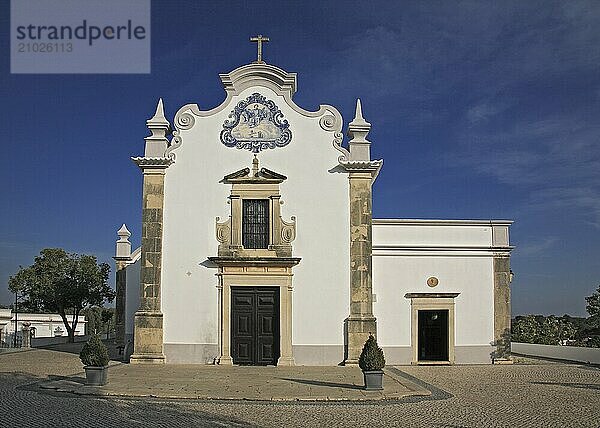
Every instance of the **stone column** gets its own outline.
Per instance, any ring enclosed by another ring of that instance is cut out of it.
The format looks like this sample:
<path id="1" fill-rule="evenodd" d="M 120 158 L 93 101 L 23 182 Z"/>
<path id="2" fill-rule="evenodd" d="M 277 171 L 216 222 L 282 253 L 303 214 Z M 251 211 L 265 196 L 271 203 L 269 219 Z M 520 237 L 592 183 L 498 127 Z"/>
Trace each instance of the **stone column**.
<path id="1" fill-rule="evenodd" d="M 363 118 L 361 102 L 357 99 L 355 116 L 348 128 L 348 134 L 351 139 L 348 143 L 349 151 L 343 160 L 339 161 L 349 174 L 350 222 L 350 315 L 345 321 L 345 329 L 346 333 L 345 342 L 346 349 L 345 364 L 350 365 L 357 364 L 363 347 L 370 334 L 377 335 L 376 320 L 373 314 L 372 272 L 372 185 L 382 165 L 382 161 L 370 160 L 370 148 L 371 142 L 366 139 L 372 125 Z"/>
<path id="2" fill-rule="evenodd" d="M 124 223 L 117 233 L 119 238 L 116 243 L 116 254 L 114 258 L 116 265 L 116 287 L 115 330 L 115 342 L 117 346 L 125 346 L 126 288 L 126 269 L 131 257 L 131 243 L 128 241 L 131 234 Z"/>
<path id="3" fill-rule="evenodd" d="M 145 156 L 132 158 L 142 171 L 143 175 L 142 234 L 141 242 L 140 277 L 140 306 L 135 315 L 134 324 L 134 351 L 130 360 L 131 364 L 154 363 L 164 363 L 163 344 L 163 315 L 161 311 L 161 285 L 164 185 L 165 171 L 173 163 L 173 159 L 165 156 L 169 141 L 167 137 L 171 130 L 170 125 L 164 114 L 164 108 L 162 99 L 160 99 L 153 117 L 145 122 L 152 135 L 145 138 Z"/>
<path id="4" fill-rule="evenodd" d="M 22 348 L 31 348 L 31 323 L 29 322 L 23 322 L 22 327 Z"/>
<path id="5" fill-rule="evenodd" d="M 373 315 L 372 282 L 372 192 L 371 188 L 372 182 L 372 172 L 349 172 L 350 190 L 350 316 L 346 319 L 347 341 L 347 353 L 344 364 L 357 364 L 363 346 L 370 334 L 377 335 L 376 319 Z"/>
<path id="6" fill-rule="evenodd" d="M 511 279 L 510 268 L 510 260 L 509 256 L 496 256 L 493 261 L 494 267 L 494 338 L 496 349 L 494 355 L 494 362 L 500 362 L 507 361 L 510 354 L 511 311 L 510 292 L 510 283 Z"/>
<path id="7" fill-rule="evenodd" d="M 140 306 L 135 315 L 134 326 L 134 352 L 130 360 L 131 364 L 152 363 L 164 363 L 163 344 L 163 315 L 161 311 L 161 278 L 162 256 L 163 206 L 165 169 L 172 161 L 167 159 L 157 159 L 137 158 L 138 164 L 143 171 L 143 193 L 142 226 L 140 270 Z"/>
<path id="8" fill-rule="evenodd" d="M 120 260 L 116 260 L 116 296 L 115 319 L 115 342 L 117 346 L 125 346 L 125 328 L 126 294 L 126 270 L 127 262 Z"/>

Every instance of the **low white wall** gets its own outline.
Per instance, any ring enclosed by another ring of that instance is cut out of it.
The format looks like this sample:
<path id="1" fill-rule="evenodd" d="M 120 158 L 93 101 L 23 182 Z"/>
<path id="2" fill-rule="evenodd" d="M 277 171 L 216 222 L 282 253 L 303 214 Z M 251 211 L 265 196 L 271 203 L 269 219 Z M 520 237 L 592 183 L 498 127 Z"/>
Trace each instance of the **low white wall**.
<path id="1" fill-rule="evenodd" d="M 535 356 L 539 357 L 556 359 L 573 361 L 596 364 L 600 364 L 600 348 L 592 348 L 568 346 L 562 346 L 524 343 L 511 343 L 511 351 L 514 353 L 530 356 Z"/>

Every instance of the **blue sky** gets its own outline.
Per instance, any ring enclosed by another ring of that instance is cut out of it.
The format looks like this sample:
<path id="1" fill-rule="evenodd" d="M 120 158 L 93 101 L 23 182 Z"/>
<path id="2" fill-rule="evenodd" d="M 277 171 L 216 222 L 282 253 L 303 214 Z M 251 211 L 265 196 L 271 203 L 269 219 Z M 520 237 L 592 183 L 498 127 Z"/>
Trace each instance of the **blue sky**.
<path id="1" fill-rule="evenodd" d="M 585 314 L 584 296 L 590 295 L 600 282 L 600 5 L 596 1 L 351 2 L 152 2 L 152 74 L 142 75 L 11 75 L 9 53 L 9 3 L 0 2 L 0 122 L 4 137 L 4 167 L 0 169 L 3 203 L 0 212 L 0 304 L 13 299 L 6 289 L 7 278 L 45 247 L 62 247 L 70 251 L 96 254 L 100 260 L 111 262 L 118 226 L 127 222 L 135 245 L 139 243 L 141 208 L 141 176 L 129 156 L 142 154 L 146 119 L 152 115 L 158 97 L 163 97 L 168 118 L 182 105 L 193 101 L 204 109 L 217 105 L 225 97 L 217 75 L 254 60 L 256 47 L 247 40 L 259 32 L 271 38 L 264 51 L 265 61 L 298 74 L 297 104 L 313 111 L 321 102 L 338 106 L 347 124 L 352 117 L 356 97 L 362 98 L 364 116 L 374 125 L 370 134 L 373 156 L 386 160 L 373 192 L 375 217 L 514 219 L 511 240 L 517 247 L 513 254 L 513 313 Z"/>

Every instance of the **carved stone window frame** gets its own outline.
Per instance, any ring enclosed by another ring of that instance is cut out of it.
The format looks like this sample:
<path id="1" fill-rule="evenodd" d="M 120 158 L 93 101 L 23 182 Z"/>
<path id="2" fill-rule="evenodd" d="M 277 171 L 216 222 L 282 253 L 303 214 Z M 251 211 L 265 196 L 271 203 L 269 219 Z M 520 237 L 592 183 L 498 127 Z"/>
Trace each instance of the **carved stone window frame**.
<path id="1" fill-rule="evenodd" d="M 230 210 L 229 219 L 222 223 L 217 216 L 216 225 L 216 237 L 219 242 L 218 255 L 222 257 L 292 257 L 292 243 L 296 235 L 296 218 L 292 216 L 290 223 L 282 219 L 281 212 L 281 195 L 279 186 L 287 177 L 264 168 L 258 170 L 258 161 L 255 157 L 253 172 L 246 168 L 223 177 L 223 183 L 232 185 L 229 198 Z M 244 199 L 269 199 L 269 246 L 265 249 L 248 249 L 243 247 L 242 240 L 242 224 L 243 220 L 242 205 Z"/>

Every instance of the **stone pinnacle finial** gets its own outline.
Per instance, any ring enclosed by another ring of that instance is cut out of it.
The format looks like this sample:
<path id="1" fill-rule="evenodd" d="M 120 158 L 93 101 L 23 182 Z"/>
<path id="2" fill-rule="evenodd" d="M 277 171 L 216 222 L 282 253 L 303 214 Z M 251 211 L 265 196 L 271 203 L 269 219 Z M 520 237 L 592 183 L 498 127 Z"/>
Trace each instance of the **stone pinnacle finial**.
<path id="1" fill-rule="evenodd" d="M 169 122 L 165 116 L 163 101 L 160 97 L 153 117 L 147 120 L 146 124 L 151 133 L 151 136 L 145 138 L 146 142 L 145 157 L 163 157 L 166 149 L 167 149 L 169 141 L 167 137 L 171 131 L 171 127 Z"/>
<path id="2" fill-rule="evenodd" d="M 370 130 L 370 123 L 365 120 L 362 113 L 362 109 L 361 100 L 357 99 L 355 112 L 355 116 L 353 120 L 349 125 L 352 126 L 352 125 L 357 126 L 368 126 Z"/>
<path id="3" fill-rule="evenodd" d="M 146 123 L 149 129 L 157 128 L 159 129 L 165 126 L 169 126 L 169 122 L 165 116 L 164 109 L 163 99 L 159 98 L 155 112 L 152 118 L 148 119 Z"/>
<path id="4" fill-rule="evenodd" d="M 116 252 L 115 259 L 129 259 L 131 255 L 131 244 L 129 238 L 131 235 L 130 231 L 127 228 L 124 223 L 117 232 L 119 238 L 116 243 Z"/>
<path id="5" fill-rule="evenodd" d="M 164 99 L 160 98 L 159 99 L 156 110 L 154 116 L 149 120 L 154 121 L 166 121 L 166 119 L 164 113 L 164 109 L 163 100 Z"/>
<path id="6" fill-rule="evenodd" d="M 253 177 L 257 177 L 258 176 L 259 166 L 259 161 L 256 154 L 254 154 L 254 157 L 252 162 L 253 164 L 252 171 L 252 175 Z"/>
<path id="7" fill-rule="evenodd" d="M 370 161 L 370 146 L 371 142 L 366 139 L 367 136 L 371 128 L 371 124 L 364 119 L 362 112 L 362 107 L 360 99 L 357 99 L 355 114 L 354 119 L 349 123 L 348 130 L 348 135 L 351 139 L 349 142 L 351 160 Z"/>
<path id="8" fill-rule="evenodd" d="M 131 235 L 130 231 L 127 228 L 125 224 L 124 223 L 118 231 L 117 230 L 117 234 L 119 237 L 119 241 L 128 241 L 128 239 Z"/>

